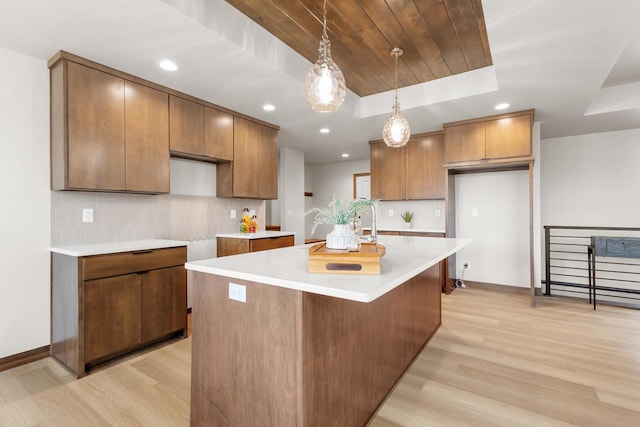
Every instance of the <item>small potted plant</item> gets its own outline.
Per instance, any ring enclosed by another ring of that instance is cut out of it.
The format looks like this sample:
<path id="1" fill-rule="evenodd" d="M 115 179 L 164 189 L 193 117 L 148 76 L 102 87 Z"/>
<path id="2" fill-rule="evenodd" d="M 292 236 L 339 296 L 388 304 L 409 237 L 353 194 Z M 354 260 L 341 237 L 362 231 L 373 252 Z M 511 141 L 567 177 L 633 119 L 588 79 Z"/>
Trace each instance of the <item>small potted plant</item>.
<path id="1" fill-rule="evenodd" d="M 411 228 L 411 223 L 413 216 L 413 212 L 408 211 L 404 211 L 401 216 L 404 222 L 405 229 L 406 228 Z"/>
<path id="2" fill-rule="evenodd" d="M 347 249 L 353 245 L 354 241 L 357 237 L 349 228 L 348 224 L 357 218 L 358 211 L 364 207 L 373 205 L 379 200 L 375 199 L 354 199 L 349 204 L 345 205 L 341 197 L 335 195 L 327 207 L 314 207 L 304 215 L 315 214 L 313 223 L 312 234 L 315 232 L 317 226 L 321 224 L 333 224 L 335 229 L 326 236 L 326 247 L 330 249 Z"/>

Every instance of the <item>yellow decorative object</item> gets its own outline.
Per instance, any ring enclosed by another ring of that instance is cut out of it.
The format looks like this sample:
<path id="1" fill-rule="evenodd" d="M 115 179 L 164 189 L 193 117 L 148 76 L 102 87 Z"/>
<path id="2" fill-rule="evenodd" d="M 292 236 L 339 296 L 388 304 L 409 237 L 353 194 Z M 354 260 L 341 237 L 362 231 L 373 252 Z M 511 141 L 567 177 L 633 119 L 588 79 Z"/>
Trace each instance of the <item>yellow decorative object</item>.
<path id="1" fill-rule="evenodd" d="M 250 225 L 251 219 L 249 215 L 250 212 L 248 208 L 244 208 L 242 217 L 240 221 L 240 232 L 247 233 L 251 232 L 250 231 Z"/>

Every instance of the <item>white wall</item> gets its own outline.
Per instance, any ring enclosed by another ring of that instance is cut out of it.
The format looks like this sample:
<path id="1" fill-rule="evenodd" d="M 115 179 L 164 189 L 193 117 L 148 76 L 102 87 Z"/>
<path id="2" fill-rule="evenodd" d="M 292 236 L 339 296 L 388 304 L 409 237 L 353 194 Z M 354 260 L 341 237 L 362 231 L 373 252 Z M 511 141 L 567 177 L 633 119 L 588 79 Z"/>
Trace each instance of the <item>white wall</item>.
<path id="1" fill-rule="evenodd" d="M 455 179 L 456 191 L 456 234 L 458 238 L 469 238 L 473 241 L 456 255 L 457 264 L 456 277 L 460 277 L 461 263 L 465 260 L 470 261 L 470 269 L 464 273 L 464 279 L 468 280 L 513 286 L 530 287 L 529 198 L 529 171 L 507 171 L 456 175 Z M 473 216 L 473 209 L 477 209 L 477 216 Z"/>
<path id="2" fill-rule="evenodd" d="M 305 176 L 304 153 L 287 147 L 280 148 L 279 175 L 279 210 L 281 230 L 295 232 L 295 245 L 304 244 L 305 238 L 305 203 L 304 190 Z"/>
<path id="3" fill-rule="evenodd" d="M 48 250 L 50 238 L 49 141 L 49 75 L 46 62 L 38 60 L 0 48 L 0 88 L 0 191 L 3 201 L 0 217 L 0 266 L 3 276 L 0 282 L 0 358 L 41 347 L 50 344 L 50 255 Z"/>
<path id="4" fill-rule="evenodd" d="M 542 140 L 541 145 L 542 168 L 541 173 L 541 213 L 542 225 L 571 226 L 605 226 L 640 227 L 640 129 L 624 131 L 612 132 Z"/>

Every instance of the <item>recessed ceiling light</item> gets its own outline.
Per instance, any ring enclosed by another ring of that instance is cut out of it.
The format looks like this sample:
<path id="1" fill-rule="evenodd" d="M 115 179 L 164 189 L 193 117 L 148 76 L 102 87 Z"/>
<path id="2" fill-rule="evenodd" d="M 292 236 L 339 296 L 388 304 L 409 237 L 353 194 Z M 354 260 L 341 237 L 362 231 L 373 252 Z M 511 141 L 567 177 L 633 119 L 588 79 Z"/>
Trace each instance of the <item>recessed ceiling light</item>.
<path id="1" fill-rule="evenodd" d="M 496 111 L 497 110 L 501 110 L 505 109 L 509 107 L 509 104 L 507 103 L 500 103 L 495 106 Z"/>
<path id="2" fill-rule="evenodd" d="M 273 111 L 275 110 L 275 106 L 271 104 L 264 104 L 263 106 L 263 110 L 268 111 Z"/>
<path id="3" fill-rule="evenodd" d="M 343 153 L 341 156 L 344 158 L 348 158 L 349 156 L 349 154 L 347 153 Z"/>
<path id="4" fill-rule="evenodd" d="M 320 130 L 320 134 L 321 133 L 325 134 L 330 132 L 330 129 L 328 128 L 321 128 Z"/>
<path id="5" fill-rule="evenodd" d="M 178 67 L 173 61 L 166 59 L 165 60 L 161 60 L 159 63 L 160 68 L 167 71 L 174 71 L 178 70 Z"/>

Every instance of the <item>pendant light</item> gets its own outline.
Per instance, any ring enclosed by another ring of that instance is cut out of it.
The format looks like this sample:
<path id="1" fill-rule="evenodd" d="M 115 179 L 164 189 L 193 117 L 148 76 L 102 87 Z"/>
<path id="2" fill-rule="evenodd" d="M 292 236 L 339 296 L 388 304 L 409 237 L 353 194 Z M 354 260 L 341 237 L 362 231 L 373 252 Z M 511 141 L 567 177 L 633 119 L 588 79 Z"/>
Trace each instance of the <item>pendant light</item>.
<path id="1" fill-rule="evenodd" d="M 392 108 L 392 114 L 386 122 L 383 129 L 383 139 L 386 145 L 390 147 L 401 147 L 407 144 L 411 134 L 409 123 L 405 117 L 401 114 L 397 95 L 398 89 L 398 56 L 402 55 L 403 51 L 400 47 L 394 47 L 391 51 L 391 55 L 395 56 L 395 97 L 394 104 Z"/>
<path id="2" fill-rule="evenodd" d="M 324 0 L 323 15 L 323 32 L 319 48 L 319 58 L 307 74 L 304 89 L 306 99 L 313 111 L 320 112 L 332 112 L 337 110 L 344 101 L 345 93 L 345 80 L 342 72 L 332 59 L 330 49 L 330 43 L 327 34 L 327 26 L 326 22 L 327 8 L 327 1 Z"/>

